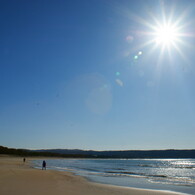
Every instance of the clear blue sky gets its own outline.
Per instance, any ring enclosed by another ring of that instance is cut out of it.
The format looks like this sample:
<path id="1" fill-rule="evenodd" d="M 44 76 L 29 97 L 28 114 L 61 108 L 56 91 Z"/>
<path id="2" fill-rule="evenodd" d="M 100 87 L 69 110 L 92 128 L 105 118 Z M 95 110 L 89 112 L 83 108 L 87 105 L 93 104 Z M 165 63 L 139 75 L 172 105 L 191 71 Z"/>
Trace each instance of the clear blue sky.
<path id="1" fill-rule="evenodd" d="M 195 2 L 191 0 L 164 1 L 146 0 L 55 0 L 5 0 L 0 2 L 0 145 L 19 148 L 71 148 L 103 150 L 148 149 L 164 149 L 168 148 L 183 149 L 190 149 L 195 148 L 195 50 L 195 19 Z M 153 41 L 154 37 L 152 31 L 157 22 L 162 23 L 163 17 L 177 24 L 182 35 L 173 45 L 166 46 L 163 51 L 163 46 Z"/>

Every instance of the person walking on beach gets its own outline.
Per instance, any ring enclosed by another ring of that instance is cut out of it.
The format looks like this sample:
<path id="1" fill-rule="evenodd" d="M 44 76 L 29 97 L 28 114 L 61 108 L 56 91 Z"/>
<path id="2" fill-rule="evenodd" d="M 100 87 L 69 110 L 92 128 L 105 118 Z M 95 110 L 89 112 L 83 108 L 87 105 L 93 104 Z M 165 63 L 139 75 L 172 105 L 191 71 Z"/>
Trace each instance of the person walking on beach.
<path id="1" fill-rule="evenodd" d="M 45 169 L 46 171 L 46 161 L 44 160 L 42 164 L 42 170 Z"/>
<path id="2" fill-rule="evenodd" d="M 23 158 L 23 162 L 24 164 L 26 160 L 27 159 Z"/>

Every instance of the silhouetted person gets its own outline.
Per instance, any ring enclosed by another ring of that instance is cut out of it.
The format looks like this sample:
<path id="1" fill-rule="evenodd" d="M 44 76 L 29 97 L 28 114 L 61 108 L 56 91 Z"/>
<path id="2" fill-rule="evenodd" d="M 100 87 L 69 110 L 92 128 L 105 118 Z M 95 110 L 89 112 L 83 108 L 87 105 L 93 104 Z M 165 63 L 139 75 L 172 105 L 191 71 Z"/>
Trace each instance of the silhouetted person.
<path id="1" fill-rule="evenodd" d="M 42 164 L 42 170 L 45 169 L 46 171 L 46 164 L 45 159 Z"/>
<path id="2" fill-rule="evenodd" d="M 24 164 L 26 160 L 27 159 L 23 158 L 23 162 Z"/>

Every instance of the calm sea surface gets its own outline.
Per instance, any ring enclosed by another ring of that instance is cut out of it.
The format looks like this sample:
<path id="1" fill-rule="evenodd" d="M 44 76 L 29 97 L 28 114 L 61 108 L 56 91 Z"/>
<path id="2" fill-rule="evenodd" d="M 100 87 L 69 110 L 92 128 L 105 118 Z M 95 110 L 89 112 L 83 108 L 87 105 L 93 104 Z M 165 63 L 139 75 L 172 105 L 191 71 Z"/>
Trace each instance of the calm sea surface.
<path id="1" fill-rule="evenodd" d="M 191 194 L 195 194 L 195 159 L 134 159 L 58 159 L 60 160 L 54 159 L 56 160 L 47 160 L 47 168 L 56 170 L 65 171 L 70 171 L 75 173 L 75 174 L 83 176 L 94 182 L 104 183 L 123 186 L 143 188 L 165 190 L 169 190 Z M 42 160 L 33 161 L 35 168 L 41 168 Z"/>

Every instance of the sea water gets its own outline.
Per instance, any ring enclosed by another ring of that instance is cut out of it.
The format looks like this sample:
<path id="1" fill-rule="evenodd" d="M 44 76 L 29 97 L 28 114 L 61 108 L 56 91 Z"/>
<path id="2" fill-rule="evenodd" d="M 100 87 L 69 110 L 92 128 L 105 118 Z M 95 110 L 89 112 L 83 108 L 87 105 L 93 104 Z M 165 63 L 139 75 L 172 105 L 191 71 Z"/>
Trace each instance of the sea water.
<path id="1" fill-rule="evenodd" d="M 168 190 L 186 193 L 195 195 L 195 159 L 131 159 L 57 159 L 53 160 L 47 160 L 47 168 L 62 171 L 70 171 L 78 175 L 83 176 L 92 181 L 96 182 L 123 186 L 143 188 L 152 189 L 164 190 Z M 35 168 L 41 168 L 42 160 L 37 160 L 33 161 Z"/>

